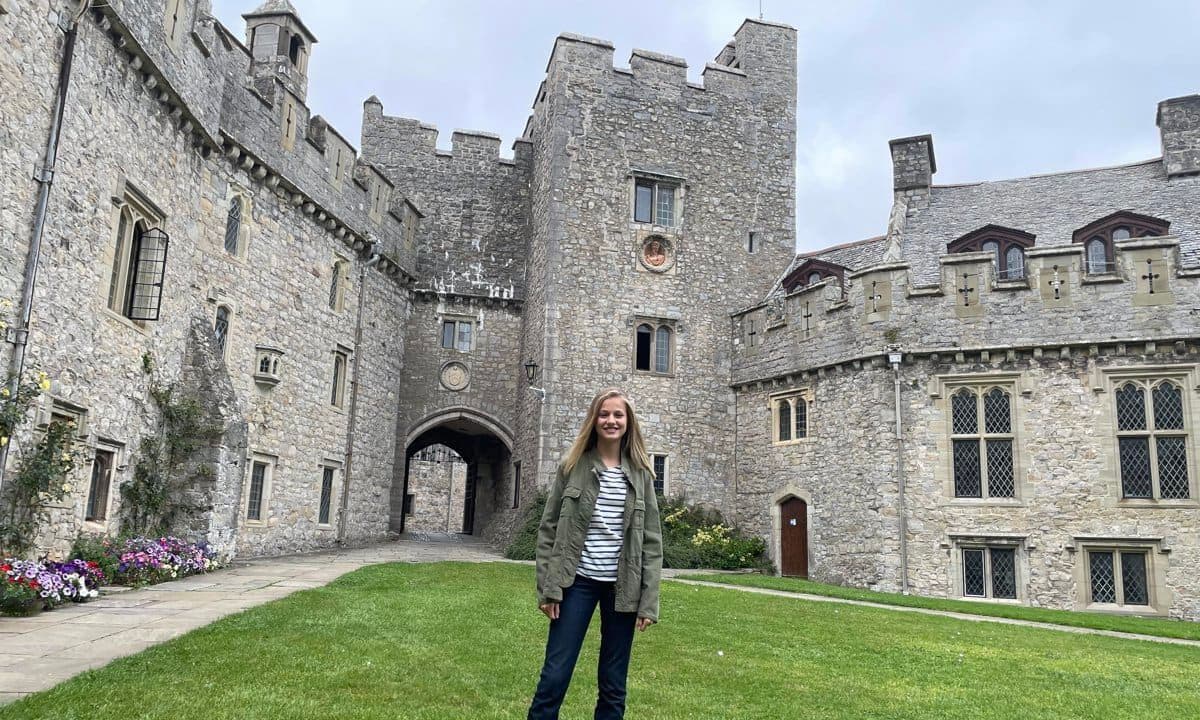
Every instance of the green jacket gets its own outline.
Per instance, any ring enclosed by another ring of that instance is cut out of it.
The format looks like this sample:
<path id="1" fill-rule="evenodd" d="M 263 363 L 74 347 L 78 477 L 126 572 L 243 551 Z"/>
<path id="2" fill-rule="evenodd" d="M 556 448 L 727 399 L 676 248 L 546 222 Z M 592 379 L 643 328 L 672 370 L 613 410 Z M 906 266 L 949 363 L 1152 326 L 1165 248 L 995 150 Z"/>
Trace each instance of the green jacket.
<path id="1" fill-rule="evenodd" d="M 536 556 L 538 603 L 561 602 L 564 588 L 573 584 L 600 485 L 599 475 L 605 468 L 595 451 L 591 450 L 584 454 L 569 475 L 560 467 L 550 491 L 539 528 Z M 623 529 L 624 539 L 619 557 L 615 590 L 615 611 L 636 613 L 657 623 L 662 559 L 662 538 L 659 512 L 653 486 L 653 473 L 633 465 L 627 455 L 623 454 L 621 463 L 627 482 Z"/>

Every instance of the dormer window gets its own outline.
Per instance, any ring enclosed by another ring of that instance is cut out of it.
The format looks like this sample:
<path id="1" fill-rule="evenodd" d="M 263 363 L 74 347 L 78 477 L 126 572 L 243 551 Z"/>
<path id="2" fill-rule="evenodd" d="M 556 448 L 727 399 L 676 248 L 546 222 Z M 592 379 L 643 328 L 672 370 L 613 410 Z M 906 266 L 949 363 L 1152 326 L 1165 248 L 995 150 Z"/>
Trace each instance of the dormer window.
<path id="1" fill-rule="evenodd" d="M 1023 280 L 1026 276 L 1025 250 L 1035 244 L 1035 236 L 1023 231 L 989 224 L 960 237 L 947 245 L 948 252 L 953 253 L 976 252 L 988 252 L 992 256 L 998 280 Z"/>
<path id="2" fill-rule="evenodd" d="M 782 286 L 789 293 L 802 288 L 809 287 L 832 278 L 838 281 L 839 285 L 844 287 L 845 267 L 829 262 L 810 258 L 805 260 L 785 277 L 782 281 Z"/>
<path id="3" fill-rule="evenodd" d="M 1097 274 L 1112 273 L 1116 271 L 1114 245 L 1116 241 L 1147 237 L 1157 237 L 1167 235 L 1171 222 L 1157 218 L 1122 210 L 1104 217 L 1078 230 L 1073 233 L 1073 243 L 1083 243 L 1085 254 L 1085 267 L 1087 274 Z"/>

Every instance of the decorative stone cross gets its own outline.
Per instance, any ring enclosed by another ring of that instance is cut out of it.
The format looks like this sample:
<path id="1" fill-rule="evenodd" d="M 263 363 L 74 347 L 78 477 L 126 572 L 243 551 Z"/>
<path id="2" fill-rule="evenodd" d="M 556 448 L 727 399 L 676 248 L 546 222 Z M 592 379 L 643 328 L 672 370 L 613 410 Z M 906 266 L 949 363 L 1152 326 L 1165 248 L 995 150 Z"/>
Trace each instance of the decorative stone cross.
<path id="1" fill-rule="evenodd" d="M 804 302 L 804 312 L 801 317 L 803 318 L 804 322 L 803 329 L 806 336 L 810 333 L 811 328 L 810 323 L 810 319 L 813 315 L 810 311 L 810 302 Z"/>
<path id="2" fill-rule="evenodd" d="M 975 288 L 971 287 L 968 279 L 972 275 L 964 273 L 962 276 L 962 285 L 957 292 L 963 296 L 964 302 L 964 306 L 970 306 L 970 293 L 975 292 Z"/>
<path id="3" fill-rule="evenodd" d="M 1148 281 L 1148 294 L 1155 294 L 1154 284 L 1154 280 L 1160 277 L 1160 274 L 1153 272 L 1152 259 L 1146 259 L 1147 267 L 1147 274 L 1140 277 Z"/>
<path id="4" fill-rule="evenodd" d="M 1054 294 L 1054 299 L 1057 300 L 1061 299 L 1060 290 L 1061 286 L 1065 283 L 1060 279 L 1059 266 L 1054 264 L 1053 269 L 1053 277 L 1048 284 L 1053 288 Z"/>
<path id="5" fill-rule="evenodd" d="M 872 304 L 872 313 L 878 312 L 878 301 L 882 299 L 882 295 L 878 294 L 876 289 L 877 287 L 878 281 L 872 281 L 871 295 L 869 298 Z"/>

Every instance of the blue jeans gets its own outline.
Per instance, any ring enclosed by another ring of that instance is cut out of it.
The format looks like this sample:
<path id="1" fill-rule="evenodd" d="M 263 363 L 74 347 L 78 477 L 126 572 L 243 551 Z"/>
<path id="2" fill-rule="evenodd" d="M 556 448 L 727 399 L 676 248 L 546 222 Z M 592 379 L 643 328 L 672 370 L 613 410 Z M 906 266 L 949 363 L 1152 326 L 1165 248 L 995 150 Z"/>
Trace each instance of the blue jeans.
<path id="1" fill-rule="evenodd" d="M 627 674 L 636 621 L 636 613 L 615 612 L 615 583 L 597 581 L 577 575 L 573 585 L 564 589 L 558 620 L 551 620 L 545 659 L 537 689 L 528 714 L 528 720 L 558 720 L 560 707 L 565 697 L 581 647 L 596 606 L 600 606 L 601 638 L 597 676 L 598 682 L 598 697 L 594 716 L 595 720 L 620 720 L 624 716 Z"/>

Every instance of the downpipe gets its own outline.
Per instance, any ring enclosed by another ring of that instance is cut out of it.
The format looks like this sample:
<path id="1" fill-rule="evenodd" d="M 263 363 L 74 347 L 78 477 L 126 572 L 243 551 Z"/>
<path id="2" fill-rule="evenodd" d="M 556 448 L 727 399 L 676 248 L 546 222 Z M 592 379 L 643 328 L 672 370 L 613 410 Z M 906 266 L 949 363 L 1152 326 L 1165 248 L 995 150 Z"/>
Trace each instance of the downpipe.
<path id="1" fill-rule="evenodd" d="M 901 591 L 905 595 L 909 594 L 907 535 L 906 488 L 906 478 L 905 471 L 900 368 L 903 355 L 898 345 L 887 347 L 889 363 L 892 367 L 894 386 L 895 438 L 895 470 L 898 483 L 898 503 Z"/>
<path id="2" fill-rule="evenodd" d="M 354 352 L 348 409 L 348 419 L 344 466 L 342 476 L 341 499 L 339 505 L 336 544 L 345 545 L 349 511 L 348 504 L 353 473 L 354 449 L 357 415 L 357 404 L 359 385 L 359 376 L 362 352 L 362 334 L 363 308 L 365 300 L 365 281 L 367 270 L 379 263 L 381 256 L 375 249 L 375 244 L 371 243 L 367 249 L 368 258 L 360 268 L 354 339 Z"/>
<path id="3" fill-rule="evenodd" d="M 57 158 L 77 36 L 78 21 L 91 5 L 91 0 L 85 0 L 73 16 L 65 16 L 59 22 L 64 34 L 63 55 L 59 70 L 49 135 L 41 165 L 35 169 L 34 179 L 39 185 L 30 244 L 25 264 L 17 327 L 11 330 L 12 351 L 6 384 L 10 398 L 15 398 L 24 370 L 39 264 L 45 229 L 49 198 L 53 183 Z M 12 438 L 0 448 L 0 490 L 3 489 L 9 452 L 12 442 Z"/>

